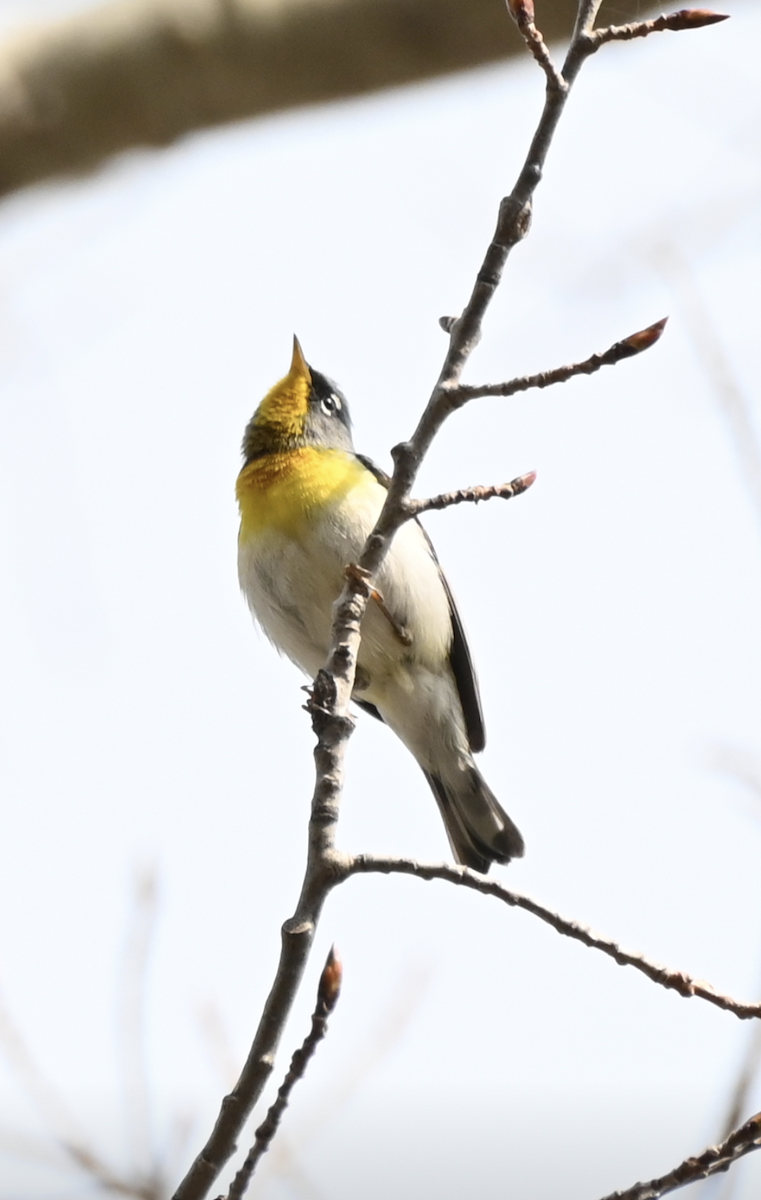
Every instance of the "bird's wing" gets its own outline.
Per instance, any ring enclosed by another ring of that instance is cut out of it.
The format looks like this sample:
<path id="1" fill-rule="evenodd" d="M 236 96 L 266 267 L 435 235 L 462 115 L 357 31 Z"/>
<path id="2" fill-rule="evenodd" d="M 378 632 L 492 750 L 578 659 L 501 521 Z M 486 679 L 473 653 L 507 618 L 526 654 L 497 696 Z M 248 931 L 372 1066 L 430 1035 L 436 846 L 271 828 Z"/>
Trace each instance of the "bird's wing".
<path id="1" fill-rule="evenodd" d="M 448 600 L 452 623 L 453 634 L 449 658 L 463 710 L 471 750 L 475 753 L 482 751 L 485 745 L 485 731 L 478 684 L 463 625 L 450 587 L 426 530 L 416 518 L 416 523 L 423 533 L 436 566 Z M 374 476 L 382 486 L 388 489 L 391 478 L 366 456 L 358 454 L 359 460 Z M 377 709 L 367 702 L 355 701 L 364 710 L 381 719 Z"/>
<path id="2" fill-rule="evenodd" d="M 369 702 L 352 697 L 353 702 L 361 709 L 383 723 L 383 718 L 381 714 L 375 706 Z"/>

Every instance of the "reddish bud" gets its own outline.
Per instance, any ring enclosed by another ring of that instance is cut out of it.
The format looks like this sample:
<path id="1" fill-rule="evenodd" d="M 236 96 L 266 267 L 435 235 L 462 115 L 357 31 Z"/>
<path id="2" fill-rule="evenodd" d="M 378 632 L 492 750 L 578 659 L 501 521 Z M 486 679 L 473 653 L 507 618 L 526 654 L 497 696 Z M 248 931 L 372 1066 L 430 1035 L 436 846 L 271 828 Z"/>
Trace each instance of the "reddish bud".
<path id="1" fill-rule="evenodd" d="M 514 486 L 517 494 L 526 490 L 534 483 L 537 477 L 537 472 L 533 469 L 512 481 L 512 486 Z"/>
<path id="2" fill-rule="evenodd" d="M 508 10 L 519 27 L 534 23 L 535 13 L 533 0 L 506 0 Z"/>
<path id="3" fill-rule="evenodd" d="M 337 1002 L 341 987 L 343 970 L 341 961 L 333 945 L 330 951 L 318 985 L 318 1003 L 322 1004 L 328 1013 L 332 1012 Z"/>
<path id="4" fill-rule="evenodd" d="M 649 348 L 659 340 L 665 328 L 668 318 L 663 318 L 641 331 L 637 332 L 622 340 L 620 345 L 626 348 L 629 355 L 637 354 Z"/>
<path id="5" fill-rule="evenodd" d="M 701 9 L 687 9 L 678 11 L 668 16 L 669 29 L 675 31 L 685 29 L 704 27 L 728 19 L 728 14 L 721 14 Z"/>

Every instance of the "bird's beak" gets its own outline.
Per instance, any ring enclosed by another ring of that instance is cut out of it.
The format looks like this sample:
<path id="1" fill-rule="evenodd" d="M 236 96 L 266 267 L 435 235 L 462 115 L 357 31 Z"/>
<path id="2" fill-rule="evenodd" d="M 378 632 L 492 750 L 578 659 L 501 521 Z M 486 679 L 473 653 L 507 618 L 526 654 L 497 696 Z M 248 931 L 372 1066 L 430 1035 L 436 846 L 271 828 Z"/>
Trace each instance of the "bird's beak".
<path id="1" fill-rule="evenodd" d="M 294 334 L 292 360 L 289 372 L 290 376 L 295 379 L 299 378 L 304 379 L 311 385 L 311 373 L 302 351 L 298 338 Z"/>

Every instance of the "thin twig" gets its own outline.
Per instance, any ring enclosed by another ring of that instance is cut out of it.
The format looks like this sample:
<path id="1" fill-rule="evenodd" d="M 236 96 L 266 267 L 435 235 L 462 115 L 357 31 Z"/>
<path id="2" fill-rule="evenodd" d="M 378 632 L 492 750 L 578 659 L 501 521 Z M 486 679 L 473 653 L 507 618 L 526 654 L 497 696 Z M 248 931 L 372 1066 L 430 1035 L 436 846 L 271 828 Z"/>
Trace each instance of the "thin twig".
<path id="1" fill-rule="evenodd" d="M 300 1131 L 295 1135 L 285 1136 L 281 1127 L 277 1140 L 270 1151 L 261 1172 L 259 1188 L 263 1191 L 267 1188 L 272 1189 L 272 1178 L 276 1179 L 279 1189 L 284 1187 L 287 1193 L 296 1200 L 331 1200 L 330 1195 L 326 1193 L 304 1166 Z"/>
<path id="2" fill-rule="evenodd" d="M 58 1142 L 68 1154 L 72 1154 L 72 1147 L 86 1144 L 86 1135 L 62 1098 L 38 1066 L 6 1003 L 4 996 L 0 992 L 0 1048 L 12 1072 L 23 1091 L 40 1114 Z"/>
<path id="3" fill-rule="evenodd" d="M 361 1084 L 387 1059 L 390 1052 L 397 1046 L 408 1023 L 418 1011 L 422 994 L 431 977 L 431 966 L 417 960 L 404 968 L 402 977 L 377 1021 L 367 1030 L 356 1047 L 348 1051 L 343 1068 L 328 1079 L 317 1104 L 313 1103 L 308 1113 L 292 1124 L 287 1137 L 281 1129 L 269 1152 L 260 1176 L 262 1189 L 265 1181 L 273 1176 L 303 1200 L 329 1200 L 306 1171 L 303 1161 L 308 1145 L 335 1119 L 337 1114 L 352 1098 Z"/>
<path id="4" fill-rule="evenodd" d="M 73 1163 L 88 1175 L 88 1189 L 94 1184 L 101 1191 L 135 1200 L 159 1200 L 160 1194 L 151 1181 L 123 1178 L 112 1173 L 108 1167 L 93 1154 L 82 1146 L 61 1140 L 53 1141 L 5 1130 L 0 1130 L 0 1151 L 38 1164 L 43 1163 L 57 1168 L 59 1175 L 63 1165 Z"/>
<path id="5" fill-rule="evenodd" d="M 409 501 L 407 507 L 410 514 L 416 516 L 429 511 L 443 509 L 466 502 L 478 503 L 493 498 L 509 499 L 521 494 L 533 484 L 536 478 L 536 471 L 531 471 L 506 483 L 488 486 L 476 486 L 434 496 L 430 498 Z"/>
<path id="6" fill-rule="evenodd" d="M 590 33 L 594 26 L 595 21 L 603 0 L 579 0 L 578 7 L 577 18 L 572 39 L 572 45 L 584 35 Z"/>
<path id="7" fill-rule="evenodd" d="M 728 1107 L 721 1128 L 720 1136 L 722 1140 L 726 1139 L 739 1124 L 749 1106 L 748 1101 L 761 1067 L 761 1023 L 752 1030 L 738 1074 L 728 1099 Z M 733 1172 L 721 1183 L 718 1200 L 731 1200 L 738 1184 L 738 1172 Z"/>
<path id="8" fill-rule="evenodd" d="M 722 1126 L 722 1138 L 727 1137 L 732 1129 L 736 1127 L 746 1107 L 749 1095 L 761 1065 L 761 1024 L 755 1028 L 731 1096 L 728 1111 Z"/>
<path id="9" fill-rule="evenodd" d="M 732 1164 L 745 1155 L 761 1148 L 761 1112 L 752 1117 L 718 1146 L 709 1147 L 697 1156 L 687 1158 L 677 1167 L 663 1176 L 645 1183 L 638 1183 L 623 1191 L 615 1191 L 602 1200 L 656 1200 L 665 1194 L 729 1169 Z"/>
<path id="10" fill-rule="evenodd" d="M 334 1118 L 337 1111 L 350 1100 L 357 1090 L 398 1045 L 408 1024 L 418 1013 L 423 995 L 429 984 L 432 972 L 430 964 L 416 960 L 406 966 L 396 988 L 375 1024 L 363 1037 L 359 1045 L 351 1051 L 343 1071 L 329 1080 L 325 1091 L 321 1094 L 319 1106 L 313 1108 L 310 1116 L 300 1122 L 298 1130 L 298 1145 L 301 1150 Z M 282 1138 L 277 1144 L 282 1147 Z"/>
<path id="11" fill-rule="evenodd" d="M 560 934 L 571 938 L 612 958 L 618 965 L 634 967 L 654 982 L 687 998 L 698 997 L 742 1019 L 761 1018 L 761 1003 L 744 1003 L 717 992 L 711 985 L 649 959 L 641 954 L 625 950 L 612 940 L 571 919 L 564 917 L 527 896 L 504 887 L 501 883 L 462 866 L 445 863 L 422 863 L 412 859 L 376 855 L 360 854 L 350 860 L 348 875 L 375 873 L 408 875 L 427 881 L 438 879 L 466 887 L 499 900 L 511 907 L 517 907 L 534 915 L 552 927 Z"/>
<path id="12" fill-rule="evenodd" d="M 488 396 L 504 397 L 535 388 L 542 389 L 558 383 L 563 383 L 576 376 L 593 374 L 603 367 L 614 365 L 627 358 L 635 356 L 654 345 L 660 339 L 669 318 L 663 318 L 644 329 L 616 342 L 603 353 L 595 354 L 580 362 L 566 365 L 532 375 L 518 377 L 500 384 L 484 385 L 459 385 L 453 392 L 455 399 L 464 403 L 476 398 Z"/>
<path id="13" fill-rule="evenodd" d="M 312 1028 L 302 1045 L 293 1055 L 289 1070 L 264 1121 L 256 1130 L 254 1143 L 230 1187 L 227 1200 L 242 1200 L 259 1161 L 269 1147 L 278 1128 L 296 1082 L 303 1077 L 307 1066 L 319 1043 L 326 1035 L 328 1018 L 333 1011 L 339 997 L 342 978 L 342 964 L 333 946 L 329 954 L 318 985 L 317 1002 L 312 1018 Z"/>
<path id="14" fill-rule="evenodd" d="M 90 1177 L 90 1181 L 105 1192 L 137 1200 L 155 1200 L 166 1191 L 157 1166 L 146 1163 L 143 1168 L 135 1165 L 134 1174 L 124 1175 L 114 1169 L 92 1148 L 94 1142 L 79 1124 L 63 1099 L 37 1064 L 17 1027 L 3 998 L 0 993 L 0 1045 L 17 1080 L 45 1121 L 56 1144 L 69 1160 Z"/>
<path id="15" fill-rule="evenodd" d="M 507 0 L 507 7 L 517 26 L 530 52 L 545 74 L 548 86 L 560 90 L 566 90 L 566 84 L 560 73 L 555 66 L 543 36 L 534 23 L 535 12 L 533 0 Z"/>
<path id="16" fill-rule="evenodd" d="M 647 36 L 653 33 L 665 31 L 681 31 L 705 27 L 728 19 L 728 14 L 720 14 L 707 10 L 680 10 L 667 15 L 662 15 L 650 20 L 634 22 L 619 26 L 610 26 L 596 30 L 590 35 L 593 51 L 608 42 L 630 40 Z"/>
<path id="17" fill-rule="evenodd" d="M 124 1181 L 88 1146 L 88 1138 L 61 1097 L 39 1068 L 0 994 L 0 1043 L 13 1073 L 28 1097 L 43 1117 L 57 1143 L 70 1160 L 86 1172 L 105 1190 L 124 1195 L 145 1197 L 149 1200 L 149 1193 L 143 1190 L 143 1181 Z"/>

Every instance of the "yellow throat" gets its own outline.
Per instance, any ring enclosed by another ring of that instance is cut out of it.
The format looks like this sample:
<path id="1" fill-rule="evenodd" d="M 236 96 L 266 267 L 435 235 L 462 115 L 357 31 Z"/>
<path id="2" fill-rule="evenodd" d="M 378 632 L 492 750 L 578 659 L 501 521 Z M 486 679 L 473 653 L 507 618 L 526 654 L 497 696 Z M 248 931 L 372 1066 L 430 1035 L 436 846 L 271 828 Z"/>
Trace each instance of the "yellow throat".
<path id="1" fill-rule="evenodd" d="M 238 477 L 236 491 L 241 516 L 240 543 L 269 530 L 278 531 L 294 538 L 306 535 L 310 522 L 323 515 L 326 506 L 338 505 L 351 489 L 373 478 L 359 460 L 345 451 L 313 446 L 304 446 L 295 450 L 266 454 L 245 466 Z"/>
<path id="2" fill-rule="evenodd" d="M 337 504 L 369 474 L 356 457 L 344 450 L 306 443 L 305 430 L 313 378 L 298 341 L 294 336 L 293 356 L 288 374 L 267 393 L 246 430 L 243 446 L 246 462 L 238 477 L 236 491 L 241 517 L 240 539 L 241 544 L 270 529 L 297 538 L 306 533 L 309 522 L 324 512 L 325 506 Z"/>

